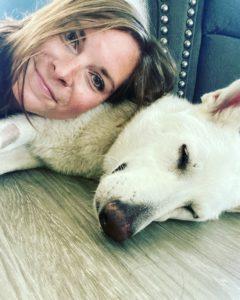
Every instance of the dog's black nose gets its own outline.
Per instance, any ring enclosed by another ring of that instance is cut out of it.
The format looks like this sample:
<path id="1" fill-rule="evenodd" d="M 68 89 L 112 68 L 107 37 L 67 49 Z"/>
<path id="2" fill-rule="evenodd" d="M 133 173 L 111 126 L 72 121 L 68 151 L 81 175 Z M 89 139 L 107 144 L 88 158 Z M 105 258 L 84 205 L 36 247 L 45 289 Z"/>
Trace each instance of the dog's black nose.
<path id="1" fill-rule="evenodd" d="M 132 232 L 131 228 L 132 222 L 130 215 L 129 217 L 128 207 L 127 205 L 122 203 L 118 200 L 115 200 L 105 205 L 103 209 L 101 211 L 99 215 L 99 220 L 103 230 L 106 234 L 116 241 L 120 242 L 125 240 L 131 236 Z"/>
<path id="2" fill-rule="evenodd" d="M 134 222 L 141 211 L 146 211 L 145 207 L 139 205 L 135 206 L 126 204 L 118 200 L 116 200 L 106 204 L 101 211 L 99 215 L 99 220 L 102 228 L 104 232 L 114 240 L 120 242 L 124 241 L 131 236 L 134 232 Z"/>

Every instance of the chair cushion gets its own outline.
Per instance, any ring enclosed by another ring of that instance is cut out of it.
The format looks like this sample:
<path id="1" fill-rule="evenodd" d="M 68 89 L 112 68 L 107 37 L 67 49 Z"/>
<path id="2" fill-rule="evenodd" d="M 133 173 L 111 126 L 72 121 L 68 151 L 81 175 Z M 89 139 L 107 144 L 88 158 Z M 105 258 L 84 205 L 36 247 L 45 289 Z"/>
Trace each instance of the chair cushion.
<path id="1" fill-rule="evenodd" d="M 203 32 L 200 55 L 198 63 L 197 81 L 194 98 L 195 101 L 199 101 L 201 95 L 205 93 L 225 86 L 240 77 L 240 17 L 239 19 L 240 9 L 239 0 L 231 0 L 227 1 L 223 0 L 212 0 L 210 1 L 205 1 L 203 24 Z"/>

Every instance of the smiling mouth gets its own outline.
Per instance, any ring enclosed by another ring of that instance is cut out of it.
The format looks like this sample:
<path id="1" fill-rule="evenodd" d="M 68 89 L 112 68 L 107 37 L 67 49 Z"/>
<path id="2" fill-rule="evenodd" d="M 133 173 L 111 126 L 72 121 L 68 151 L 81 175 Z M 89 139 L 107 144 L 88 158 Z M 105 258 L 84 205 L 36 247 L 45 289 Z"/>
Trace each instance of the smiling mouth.
<path id="1" fill-rule="evenodd" d="M 47 84 L 42 76 L 36 66 L 36 63 L 34 59 L 34 67 L 39 80 L 39 82 L 43 90 L 47 95 L 49 98 L 53 100 L 57 103 L 57 101 L 55 96 L 53 92 Z"/>

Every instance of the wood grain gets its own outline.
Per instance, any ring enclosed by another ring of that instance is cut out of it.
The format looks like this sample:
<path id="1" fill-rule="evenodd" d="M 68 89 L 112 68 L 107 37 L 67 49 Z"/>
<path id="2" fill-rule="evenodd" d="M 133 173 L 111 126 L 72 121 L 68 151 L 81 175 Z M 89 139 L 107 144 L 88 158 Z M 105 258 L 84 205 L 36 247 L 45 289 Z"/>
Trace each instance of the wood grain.
<path id="1" fill-rule="evenodd" d="M 169 221 L 161 224 L 157 223 L 151 225 L 142 232 L 120 246 L 103 235 L 99 227 L 97 219 L 92 208 L 92 197 L 97 185 L 95 182 L 76 177 L 65 176 L 42 169 L 7 174 L 0 178 L 0 299 L 207 299 L 240 299 L 240 257 L 239 253 L 240 237 L 240 219 L 238 214 L 226 214 L 219 221 L 209 222 L 199 224 L 187 222 Z"/>

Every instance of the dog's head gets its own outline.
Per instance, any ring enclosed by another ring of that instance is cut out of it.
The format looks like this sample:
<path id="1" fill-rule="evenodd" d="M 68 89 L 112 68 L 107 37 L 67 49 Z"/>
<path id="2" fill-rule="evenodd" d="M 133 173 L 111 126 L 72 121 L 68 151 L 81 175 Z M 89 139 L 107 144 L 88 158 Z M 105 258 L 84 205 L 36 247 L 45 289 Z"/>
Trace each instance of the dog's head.
<path id="1" fill-rule="evenodd" d="M 153 221 L 164 221 L 170 218 L 185 220 L 200 221 L 217 218 L 221 212 L 230 208 L 233 202 L 225 200 L 231 196 L 234 200 L 240 191 L 233 191 L 232 187 L 236 184 L 236 174 L 240 175 L 240 164 L 232 157 L 239 152 L 240 146 L 239 133 L 231 124 L 227 124 L 225 116 L 214 109 L 219 107 L 218 96 L 207 95 L 203 104 L 195 106 L 186 101 L 170 95 L 163 98 L 137 114 L 125 128 L 107 154 L 104 163 L 104 174 L 97 189 L 94 202 L 102 228 L 109 236 L 118 241 L 124 240 L 141 230 Z M 227 97 L 220 101 L 232 100 Z"/>

